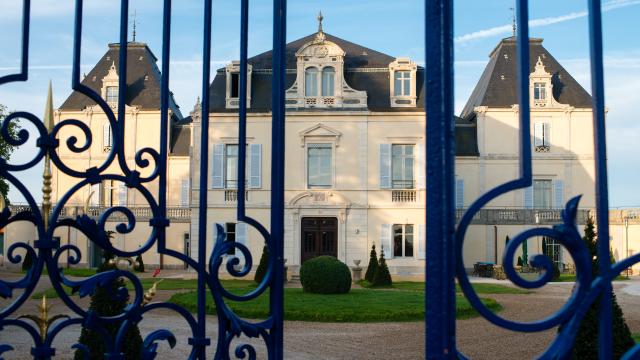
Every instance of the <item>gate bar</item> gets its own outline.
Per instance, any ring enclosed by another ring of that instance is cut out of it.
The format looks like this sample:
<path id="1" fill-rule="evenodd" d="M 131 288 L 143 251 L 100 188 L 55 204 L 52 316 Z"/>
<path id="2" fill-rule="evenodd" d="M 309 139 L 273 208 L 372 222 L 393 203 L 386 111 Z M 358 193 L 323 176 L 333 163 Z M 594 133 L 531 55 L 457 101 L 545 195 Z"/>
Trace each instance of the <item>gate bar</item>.
<path id="1" fill-rule="evenodd" d="M 452 359 L 457 357 L 455 346 L 455 329 L 454 242 L 455 220 L 454 194 L 455 148 L 454 138 L 453 57 L 453 2 L 449 0 L 426 0 L 425 5 L 425 22 L 426 26 L 425 39 L 426 60 L 425 67 L 426 150 L 427 168 L 426 225 L 427 229 L 425 305 L 426 309 L 426 331 L 425 350 L 427 359 Z"/>

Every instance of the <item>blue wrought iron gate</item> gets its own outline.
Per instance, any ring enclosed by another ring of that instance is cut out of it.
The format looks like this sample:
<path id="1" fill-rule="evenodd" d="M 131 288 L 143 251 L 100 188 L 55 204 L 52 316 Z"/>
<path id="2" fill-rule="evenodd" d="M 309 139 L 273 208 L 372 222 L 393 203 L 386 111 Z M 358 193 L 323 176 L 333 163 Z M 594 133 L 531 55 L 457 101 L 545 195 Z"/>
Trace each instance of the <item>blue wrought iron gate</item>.
<path id="1" fill-rule="evenodd" d="M 30 221 L 38 229 L 34 244 L 15 243 L 8 250 L 8 261 L 20 264 L 26 251 L 34 258 L 34 266 L 18 281 L 0 280 L 0 296 L 13 301 L 0 310 L 0 331 L 15 327 L 23 328 L 33 338 L 32 357 L 47 360 L 56 354 L 51 342 L 68 326 L 80 325 L 103 332 L 108 359 L 125 359 L 120 350 L 128 327 L 140 321 L 149 312 L 166 308 L 185 319 L 191 330 L 191 358 L 204 359 L 206 347 L 213 345 L 205 326 L 205 297 L 210 292 L 215 302 L 219 321 L 215 358 L 257 358 L 254 346 L 241 344 L 231 351 L 231 343 L 235 336 L 260 337 L 265 343 L 270 359 L 283 359 L 283 310 L 284 154 L 284 110 L 286 15 L 286 0 L 274 0 L 273 40 L 271 212 L 269 228 L 245 214 L 245 196 L 238 196 L 237 219 L 255 228 L 264 238 L 270 254 L 268 272 L 261 284 L 250 293 L 239 296 L 226 290 L 217 275 L 223 257 L 233 246 L 245 257 L 244 267 L 236 271 L 239 260 L 227 261 L 226 270 L 233 276 L 244 276 L 250 271 L 253 260 L 247 247 L 239 243 L 218 241 L 207 260 L 206 242 L 198 242 L 197 260 L 166 247 L 167 209 L 167 153 L 171 18 L 172 0 L 164 0 L 161 90 L 161 120 L 160 149 L 143 148 L 137 154 L 137 165 L 144 169 L 152 165 L 140 159 L 146 154 L 155 160 L 152 174 L 144 178 L 124 161 L 124 136 L 129 0 L 122 0 L 120 9 L 119 102 L 115 111 L 95 92 L 80 83 L 80 55 L 83 18 L 83 0 L 76 0 L 72 88 L 95 101 L 106 114 L 113 131 L 113 146 L 102 165 L 82 171 L 70 169 L 58 156 L 58 134 L 61 128 L 70 127 L 80 130 L 87 140 L 81 145 L 69 140 L 67 147 L 76 154 L 91 147 L 92 135 L 87 125 L 77 120 L 64 120 L 54 126 L 49 112 L 43 119 L 28 112 L 14 112 L 5 119 L 0 130 L 5 141 L 19 147 L 35 136 L 39 152 L 25 164 L 13 164 L 7 159 L 0 159 L 0 175 L 22 194 L 30 206 L 30 210 L 14 213 L 5 207 L 0 215 L 0 228 L 17 221 Z M 611 280 L 624 269 L 640 260 L 640 253 L 617 263 L 600 262 L 599 276 L 592 280 L 588 253 L 579 236 L 575 221 L 578 199 L 569 200 L 563 215 L 564 222 L 551 229 L 539 228 L 525 231 L 509 242 L 504 255 L 505 272 L 514 283 L 525 288 L 539 288 L 549 281 L 552 265 L 546 257 L 536 255 L 531 263 L 548 270 L 542 278 L 532 281 L 521 279 L 514 270 L 512 256 L 525 239 L 534 236 L 547 236 L 557 240 L 570 251 L 577 268 L 577 287 L 564 307 L 550 317 L 532 323 L 519 323 L 502 318 L 484 306 L 471 286 L 462 262 L 462 249 L 466 231 L 474 215 L 491 200 L 504 193 L 530 186 L 532 182 L 528 81 L 528 0 L 517 0 L 518 89 L 520 125 L 520 177 L 494 188 L 475 201 L 456 226 L 455 219 L 454 192 L 455 146 L 453 112 L 453 0 L 427 0 L 425 9 L 426 37 L 426 58 L 427 166 L 426 357 L 432 359 L 464 357 L 455 347 L 455 282 L 457 278 L 466 296 L 479 313 L 495 325 L 520 332 L 543 331 L 562 324 L 563 329 L 541 358 L 568 358 L 577 329 L 587 308 L 596 300 L 600 299 L 600 358 L 611 358 Z M 61 245 L 52 234 L 58 227 L 73 227 L 82 232 L 94 243 L 118 256 L 132 257 L 154 249 L 160 254 L 180 259 L 198 274 L 197 313 L 195 317 L 186 309 L 170 303 L 145 303 L 141 281 L 130 272 L 121 270 L 104 272 L 83 280 L 73 280 L 65 276 L 59 265 L 62 256 L 71 264 L 78 264 L 82 256 L 80 249 L 73 245 Z M 62 217 L 62 211 L 72 194 L 83 187 L 104 180 L 119 181 L 143 194 L 151 209 L 151 234 L 145 244 L 136 251 L 126 251 L 113 246 L 105 231 L 105 220 L 115 212 L 124 215 L 128 222 L 117 227 L 117 232 L 128 233 L 137 225 L 134 213 L 125 206 L 114 206 L 100 215 L 97 221 L 89 216 Z M 604 112 L 601 0 L 589 0 L 589 12 L 596 161 L 597 223 L 599 231 L 599 257 L 608 258 L 609 250 L 606 152 Z M 45 269 L 59 297 L 74 315 L 41 333 L 27 320 L 16 317 L 16 312 L 31 296 Z M 92 293 L 98 285 L 109 284 L 122 276 L 134 284 L 132 303 L 118 316 L 103 317 L 81 308 L 63 289 L 63 285 L 77 289 L 82 296 Z M 41 161 L 45 161 L 45 187 L 50 163 L 79 182 L 53 206 L 46 196 L 41 207 L 25 186 L 15 177 L 15 173 L 35 166 Z M 208 128 L 211 39 L 212 1 L 204 0 L 203 5 L 204 38 L 203 43 L 202 114 L 200 175 L 208 171 Z M 241 41 L 239 107 L 239 143 L 246 143 L 246 111 L 248 20 L 248 0 L 241 0 Z M 254 324 L 241 319 L 226 305 L 225 301 L 250 301 L 270 289 L 270 317 Z M 22 52 L 20 72 L 0 78 L 0 85 L 28 80 L 29 39 L 31 0 L 23 0 Z M 144 338 L 144 356 L 153 359 L 158 341 L 176 342 L 170 330 L 158 329 Z M 207 239 L 207 194 L 200 191 L 198 239 Z M 15 139 L 8 132 L 9 124 L 19 119 L 30 122 L 37 130 L 36 135 L 21 131 Z M 244 194 L 246 147 L 239 146 L 238 194 Z M 121 322 L 117 335 L 112 339 L 104 329 L 106 324 Z M 157 180 L 159 184 L 158 194 L 151 193 L 144 185 Z M 635 346 L 624 358 L 640 357 L 640 346 Z M 207 176 L 200 176 L 199 189 L 207 189 Z M 11 344 L 0 344 L 0 354 L 11 351 Z M 117 175 L 106 170 L 115 163 L 119 167 Z M 13 297 L 14 290 L 24 290 L 19 296 Z"/>

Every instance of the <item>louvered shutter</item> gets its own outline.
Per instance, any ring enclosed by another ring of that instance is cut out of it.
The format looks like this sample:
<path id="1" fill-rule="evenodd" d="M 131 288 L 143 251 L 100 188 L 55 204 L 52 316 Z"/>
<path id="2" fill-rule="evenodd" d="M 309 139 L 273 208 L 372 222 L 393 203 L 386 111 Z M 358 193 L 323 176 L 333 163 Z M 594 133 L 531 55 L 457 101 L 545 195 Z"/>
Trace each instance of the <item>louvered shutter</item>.
<path id="1" fill-rule="evenodd" d="M 544 131 L 544 124 L 540 122 L 538 122 L 534 124 L 534 146 L 538 147 L 544 145 L 544 139 L 543 141 Z"/>
<path id="2" fill-rule="evenodd" d="M 110 123 L 106 122 L 103 126 L 103 147 L 111 147 L 112 145 L 112 140 Z"/>
<path id="3" fill-rule="evenodd" d="M 533 207 L 533 187 L 531 186 L 524 189 L 524 208 L 527 209 L 532 209 Z"/>
<path id="4" fill-rule="evenodd" d="M 127 189 L 126 185 L 122 184 L 119 184 L 118 187 L 118 205 L 122 206 L 126 206 L 127 204 Z"/>
<path id="5" fill-rule="evenodd" d="M 393 249 L 392 228 L 392 224 L 381 224 L 381 237 L 380 241 L 382 249 L 380 249 L 384 251 L 384 259 L 393 259 Z"/>
<path id="6" fill-rule="evenodd" d="M 215 189 L 220 189 L 224 187 L 224 144 L 213 144 L 212 169 L 212 182 L 211 187 Z"/>
<path id="7" fill-rule="evenodd" d="M 563 208 L 564 206 L 564 181 L 562 180 L 555 180 L 554 183 L 554 188 L 555 186 L 554 192 L 555 198 L 554 200 L 555 204 L 554 204 L 556 208 Z"/>
<path id="8" fill-rule="evenodd" d="M 426 238 L 425 225 L 423 224 L 419 224 L 418 227 L 418 260 L 422 260 L 426 259 Z"/>
<path id="9" fill-rule="evenodd" d="M 425 146 L 424 142 L 416 145 L 416 158 L 417 170 L 416 168 L 417 174 L 417 189 L 426 189 L 426 164 L 425 157 L 426 159 Z"/>
<path id="10" fill-rule="evenodd" d="M 380 189 L 387 189 L 391 188 L 391 144 L 380 144 L 379 162 L 380 172 Z"/>
<path id="11" fill-rule="evenodd" d="M 101 184 L 92 184 L 90 190 L 90 197 L 91 195 L 90 202 L 91 206 L 98 206 L 100 205 L 101 193 Z"/>
<path id="12" fill-rule="evenodd" d="M 248 228 L 246 223 L 238 222 L 235 228 L 235 241 L 240 244 L 247 246 L 248 238 Z M 242 265 L 244 261 L 244 257 L 242 252 L 239 250 L 237 248 L 234 255 L 240 259 L 240 264 Z"/>
<path id="13" fill-rule="evenodd" d="M 549 147 L 551 142 L 550 141 L 550 123 L 543 123 L 543 130 L 542 135 L 544 139 L 543 141 L 543 145 Z"/>
<path id="14" fill-rule="evenodd" d="M 249 149 L 250 147 L 249 168 L 248 174 L 249 178 L 249 188 L 255 189 L 257 188 L 261 188 L 261 162 L 262 144 L 250 144 Z"/>
<path id="15" fill-rule="evenodd" d="M 456 181 L 455 186 L 456 184 L 455 191 L 455 200 L 456 208 L 460 209 L 464 207 L 464 179 L 458 178 Z"/>
<path id="16" fill-rule="evenodd" d="M 182 207 L 188 207 L 189 205 L 189 185 L 190 181 L 187 177 L 186 179 L 182 179 L 181 184 L 181 194 L 180 203 Z"/>

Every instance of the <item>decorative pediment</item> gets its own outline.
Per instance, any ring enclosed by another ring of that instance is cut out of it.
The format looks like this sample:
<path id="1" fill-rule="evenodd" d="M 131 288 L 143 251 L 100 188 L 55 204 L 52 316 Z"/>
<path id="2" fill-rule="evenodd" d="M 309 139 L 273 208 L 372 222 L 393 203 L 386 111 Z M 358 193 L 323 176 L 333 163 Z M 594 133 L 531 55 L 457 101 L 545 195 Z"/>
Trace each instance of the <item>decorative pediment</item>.
<path id="1" fill-rule="evenodd" d="M 299 133 L 300 139 L 301 147 L 304 147 L 307 142 L 317 140 L 326 142 L 329 141 L 334 143 L 337 148 L 339 143 L 342 133 L 332 128 L 320 123 L 317 124 Z"/>
<path id="2" fill-rule="evenodd" d="M 339 193 L 331 191 L 306 191 L 301 193 L 300 193 L 291 199 L 289 203 L 290 206 L 303 206 L 307 205 L 320 206 L 324 205 L 327 206 L 332 206 L 347 207 L 352 205 L 351 201 L 343 195 Z"/>
<path id="3" fill-rule="evenodd" d="M 557 102 L 553 95 L 553 91 L 552 74 L 546 71 L 546 68 L 543 61 L 543 55 L 537 59 L 534 71 L 530 75 L 530 95 L 531 107 L 534 109 L 559 108 L 564 108 L 568 106 Z"/>

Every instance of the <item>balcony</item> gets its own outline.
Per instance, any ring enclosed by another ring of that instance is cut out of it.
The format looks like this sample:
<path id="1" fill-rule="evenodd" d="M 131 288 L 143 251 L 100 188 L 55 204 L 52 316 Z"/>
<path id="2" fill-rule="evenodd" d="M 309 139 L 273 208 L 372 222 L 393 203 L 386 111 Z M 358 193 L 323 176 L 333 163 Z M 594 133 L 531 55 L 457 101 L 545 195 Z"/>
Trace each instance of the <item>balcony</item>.
<path id="1" fill-rule="evenodd" d="M 224 193 L 224 201 L 227 203 L 232 203 L 237 202 L 238 198 L 238 191 L 236 190 L 225 190 Z M 248 201 L 248 191 L 245 191 L 245 201 Z"/>
<path id="2" fill-rule="evenodd" d="M 392 190 L 392 202 L 397 203 L 413 203 L 417 202 L 418 197 L 417 195 L 417 191 L 415 190 Z"/>

